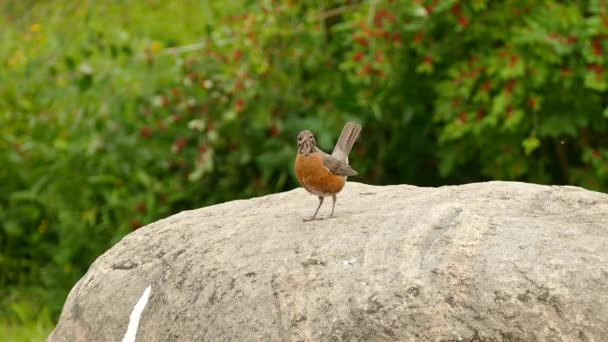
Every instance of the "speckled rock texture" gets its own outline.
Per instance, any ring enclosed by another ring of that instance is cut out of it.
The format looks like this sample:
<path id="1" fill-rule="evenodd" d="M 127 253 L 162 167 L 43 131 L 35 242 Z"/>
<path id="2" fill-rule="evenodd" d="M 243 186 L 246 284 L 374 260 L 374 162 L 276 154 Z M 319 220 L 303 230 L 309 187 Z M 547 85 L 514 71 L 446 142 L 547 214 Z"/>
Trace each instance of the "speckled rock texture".
<path id="1" fill-rule="evenodd" d="M 59 322 L 47 341 L 120 341 L 126 333 L 130 313 L 147 286 L 152 288 L 137 330 L 137 341 L 539 341 L 608 341 L 608 195 L 574 187 L 548 186 L 510 182 L 492 182 L 434 188 L 407 186 L 372 186 L 349 182 L 338 198 L 335 218 L 305 222 L 319 201 L 301 189 L 263 197 L 232 202 L 180 213 L 132 232 L 95 261 L 68 296 Z M 322 207 L 319 215 L 324 218 L 331 210 L 331 201 Z"/>

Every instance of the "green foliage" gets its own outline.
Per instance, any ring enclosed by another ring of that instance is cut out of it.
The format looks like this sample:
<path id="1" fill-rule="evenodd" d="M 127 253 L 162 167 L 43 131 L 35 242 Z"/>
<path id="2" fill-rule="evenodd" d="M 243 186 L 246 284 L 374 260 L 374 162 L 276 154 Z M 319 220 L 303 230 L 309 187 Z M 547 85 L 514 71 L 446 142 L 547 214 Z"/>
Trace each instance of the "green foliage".
<path id="1" fill-rule="evenodd" d="M 3 4 L 2 31 L 0 62 L 3 70 L 0 76 L 0 195 L 0 297 L 6 299 L 15 288 L 27 293 L 34 287 L 48 290 L 35 292 L 36 296 L 49 305 L 51 314 L 56 318 L 68 290 L 100 253 L 131 230 L 180 209 L 173 202 L 155 197 L 158 187 L 177 196 L 180 191 L 149 176 L 146 167 L 150 152 L 135 153 L 141 146 L 137 132 L 141 118 L 136 105 L 155 94 L 156 86 L 175 80 L 178 69 L 171 57 L 158 62 L 152 69 L 145 56 L 165 47 L 192 41 L 204 34 L 205 26 L 194 13 L 203 11 L 198 1 L 192 1 L 190 9 L 170 3 L 128 4 L 117 3 L 98 5 L 91 1 L 87 6 L 64 3 L 25 4 L 14 2 Z M 179 17 L 181 21 L 168 29 L 164 23 Z M 134 16 L 116 16 L 115 13 L 132 13 Z"/>
<path id="2" fill-rule="evenodd" d="M 350 159 L 361 176 L 356 180 L 373 184 L 403 183 L 437 185 L 495 179 L 576 185 L 608 191 L 608 99 L 607 92 L 608 6 L 598 0 L 569 2 L 416 0 L 336 1 L 245 1 L 221 2 L 193 1 L 176 2 L 154 1 L 97 3 L 93 1 L 71 5 L 63 2 L 4 4 L 0 25 L 9 29 L 0 32 L 0 164 L 4 166 L 0 171 L 0 286 L 19 293 L 36 287 L 49 289 L 35 293 L 55 318 L 67 291 L 99 254 L 131 230 L 181 210 L 289 189 L 296 186 L 291 167 L 295 152 L 295 136 L 303 127 L 315 132 L 320 146 L 329 151 L 346 119 L 363 123 L 363 134 Z"/>
<path id="3" fill-rule="evenodd" d="M 48 308 L 40 303 L 35 303 L 27 298 L 3 298 L 0 300 L 3 310 L 2 317 L 9 317 L 4 319 L 0 320 L 0 340 L 4 341 L 21 342 L 44 342 L 53 328 L 53 323 Z"/>

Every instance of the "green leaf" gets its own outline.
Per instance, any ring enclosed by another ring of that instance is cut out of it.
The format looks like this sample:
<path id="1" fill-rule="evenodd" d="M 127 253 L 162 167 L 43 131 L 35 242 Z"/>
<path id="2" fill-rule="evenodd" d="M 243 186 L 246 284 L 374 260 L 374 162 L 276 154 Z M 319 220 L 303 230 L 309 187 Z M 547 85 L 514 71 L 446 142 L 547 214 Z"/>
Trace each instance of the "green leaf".
<path id="1" fill-rule="evenodd" d="M 522 146 L 526 155 L 529 155 L 540 146 L 540 140 L 534 136 L 530 136 L 522 141 Z"/>
<path id="2" fill-rule="evenodd" d="M 606 91 L 608 88 L 608 82 L 605 77 L 594 72 L 586 72 L 584 81 L 586 87 L 597 91 Z"/>
<path id="3" fill-rule="evenodd" d="M 518 125 L 523 121 L 524 117 L 524 112 L 521 110 L 513 110 L 510 114 L 510 116 L 506 119 L 505 123 L 505 127 L 508 129 L 513 130 L 517 129 Z"/>

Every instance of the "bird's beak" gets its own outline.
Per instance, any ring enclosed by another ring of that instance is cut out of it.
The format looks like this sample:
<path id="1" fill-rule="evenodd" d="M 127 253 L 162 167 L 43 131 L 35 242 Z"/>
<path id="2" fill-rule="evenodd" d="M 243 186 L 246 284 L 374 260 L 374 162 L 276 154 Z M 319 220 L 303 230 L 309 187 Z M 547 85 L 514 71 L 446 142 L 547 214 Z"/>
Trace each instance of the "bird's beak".
<path id="1" fill-rule="evenodd" d="M 312 147 L 312 142 L 310 137 L 306 137 L 299 143 L 300 149 L 303 153 L 309 153 Z"/>

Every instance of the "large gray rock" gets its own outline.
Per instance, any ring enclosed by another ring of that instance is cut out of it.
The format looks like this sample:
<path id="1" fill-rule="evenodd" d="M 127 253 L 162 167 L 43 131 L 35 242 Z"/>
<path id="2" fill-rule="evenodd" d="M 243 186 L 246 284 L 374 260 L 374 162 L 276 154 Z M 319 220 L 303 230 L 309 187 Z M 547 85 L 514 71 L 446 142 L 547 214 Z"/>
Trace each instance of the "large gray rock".
<path id="1" fill-rule="evenodd" d="M 337 201 L 336 218 L 303 223 L 301 219 L 312 215 L 318 200 L 301 189 L 249 200 L 242 200 L 181 213 L 149 225 L 129 235 L 96 260 L 86 275 L 74 286 L 64 306 L 61 318 L 49 341 L 120 341 L 125 335 L 133 307 L 150 284 L 151 291 L 137 330 L 137 341 L 311 341 L 340 340 L 375 341 L 380 340 L 421 341 L 498 340 L 553 341 L 608 341 L 608 195 L 573 187 L 543 186 L 522 183 L 494 182 L 435 188 L 404 186 L 371 186 L 349 182 Z M 321 216 L 329 214 L 331 202 L 321 209 Z"/>

